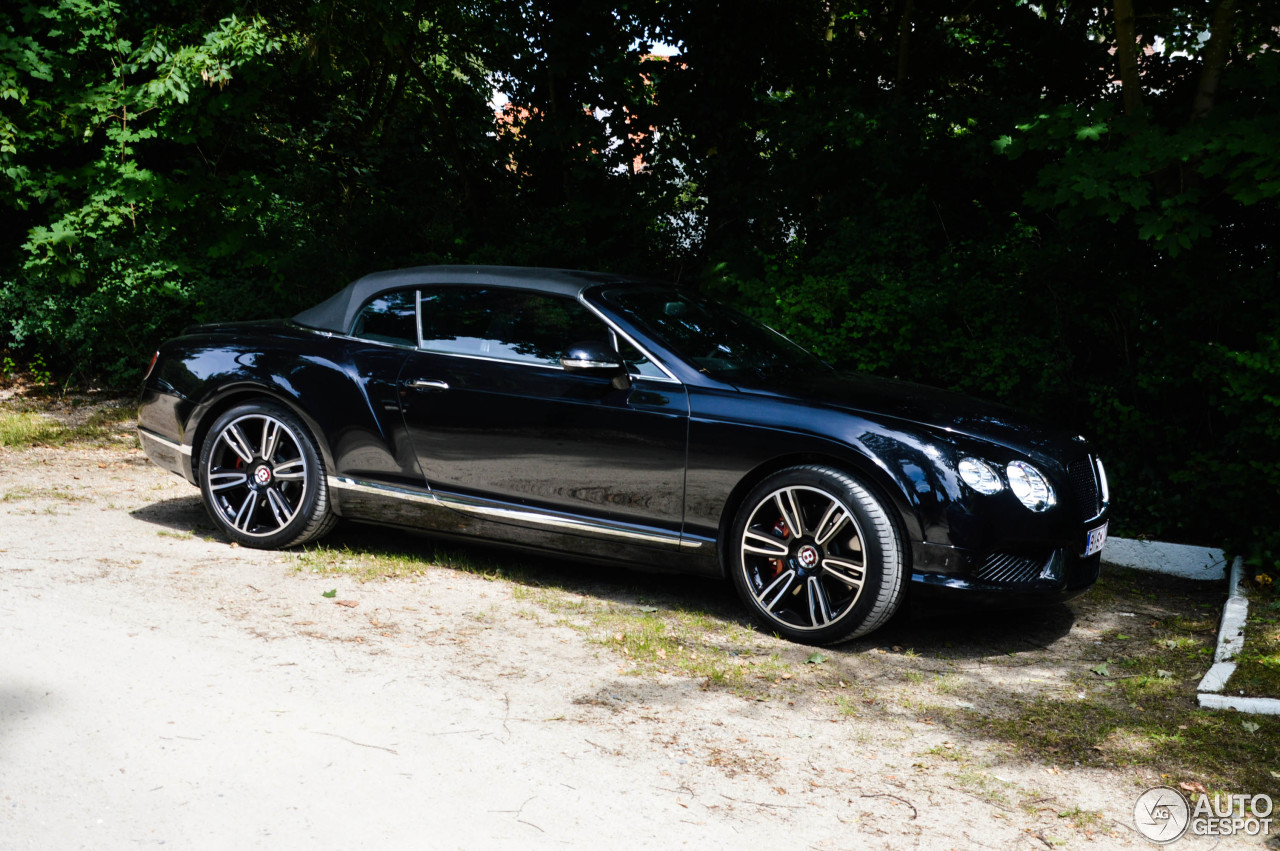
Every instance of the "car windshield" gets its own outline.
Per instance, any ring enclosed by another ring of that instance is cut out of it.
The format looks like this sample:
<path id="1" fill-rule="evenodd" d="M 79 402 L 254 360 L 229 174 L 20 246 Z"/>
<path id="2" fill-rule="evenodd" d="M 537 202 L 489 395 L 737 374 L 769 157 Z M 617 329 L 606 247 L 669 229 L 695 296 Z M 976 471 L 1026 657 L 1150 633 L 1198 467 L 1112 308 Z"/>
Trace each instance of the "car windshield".
<path id="1" fill-rule="evenodd" d="M 612 288 L 603 293 L 605 300 L 667 347 L 704 373 L 729 381 L 772 378 L 798 370 L 829 370 L 829 365 L 772 329 L 723 305 L 699 300 L 672 289 L 655 288 Z"/>

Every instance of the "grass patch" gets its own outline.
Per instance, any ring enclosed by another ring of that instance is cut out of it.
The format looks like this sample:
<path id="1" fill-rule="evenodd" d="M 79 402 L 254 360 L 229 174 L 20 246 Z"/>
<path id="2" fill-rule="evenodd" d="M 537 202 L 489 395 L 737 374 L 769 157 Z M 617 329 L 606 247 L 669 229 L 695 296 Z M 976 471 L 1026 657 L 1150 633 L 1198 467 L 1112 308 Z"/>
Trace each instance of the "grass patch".
<path id="1" fill-rule="evenodd" d="M 962 763 L 970 761 L 971 757 L 965 749 L 958 747 L 952 743 L 947 743 L 941 744 L 924 751 L 924 755 L 932 756 L 940 760 L 951 762 Z"/>
<path id="2" fill-rule="evenodd" d="M 566 616 L 567 622 L 587 635 L 591 641 L 622 654 L 632 674 L 672 674 L 702 680 L 705 687 L 722 687 L 747 697 L 764 697 L 777 693 L 777 687 L 789 684 L 794 676 L 792 665 L 777 654 L 759 648 L 760 636 L 754 630 L 695 609 L 679 606 L 623 603 L 557 594 L 543 597 L 542 605 Z"/>
<path id="3" fill-rule="evenodd" d="M 136 437 L 131 433 L 122 433 L 122 425 L 136 416 L 136 408 L 129 406 L 107 406 L 94 411 L 82 424 L 68 425 L 45 413 L 26 410 L 0 410 L 0 447 L 24 448 L 37 445 L 60 446 L 79 444 L 106 445 L 132 441 L 136 446 Z"/>
<path id="4" fill-rule="evenodd" d="M 1058 818 L 1065 819 L 1077 829 L 1082 831 L 1102 827 L 1102 814 L 1096 811 L 1086 810 L 1076 806 L 1057 813 Z"/>
<path id="5" fill-rule="evenodd" d="M 24 412 L 0 412 L 0 446 L 10 447 L 29 446 L 40 443 L 51 443 L 63 433 L 63 427 L 55 420 L 43 414 L 23 411 Z"/>
<path id="6" fill-rule="evenodd" d="M 1280 596 L 1259 591 L 1252 594 L 1245 629 L 1245 639 L 1243 649 L 1236 659 L 1237 667 L 1228 682 L 1225 691 L 1233 695 L 1242 694 L 1253 697 L 1280 698 Z"/>
<path id="7" fill-rule="evenodd" d="M 295 571 L 332 575 L 347 575 L 364 582 L 382 579 L 411 577 L 424 575 L 430 566 L 419 555 L 399 552 L 380 552 L 364 550 L 355 550 L 348 546 L 334 547 L 324 545 L 306 549 L 299 554 L 295 566 Z"/>
<path id="8" fill-rule="evenodd" d="M 355 527 L 330 538 L 327 544 L 309 548 L 298 554 L 295 569 L 300 572 L 350 576 L 362 581 L 420 576 L 439 567 L 510 583 L 513 596 L 558 616 L 561 622 L 584 634 L 590 641 L 620 655 L 626 672 L 635 675 L 677 675 L 701 680 L 705 687 L 726 688 L 750 698 L 780 697 L 794 690 L 798 679 L 825 678 L 821 665 L 800 665 L 812 650 L 796 646 L 793 659 L 785 659 L 772 650 L 778 643 L 735 620 L 683 602 L 659 590 L 672 580 L 656 576 L 622 574 L 625 579 L 608 586 L 597 586 L 593 577 L 598 568 L 474 547 L 444 547 L 427 538 L 415 539 L 413 547 L 387 546 L 386 535 Z"/>
<path id="9" fill-rule="evenodd" d="M 394 532 L 373 527 L 353 525 L 328 536 L 321 544 L 307 547 L 298 553 L 295 571 L 347 575 L 362 581 L 421 576 L 434 567 L 477 575 L 489 580 L 509 579 L 522 584 L 539 585 L 537 565 L 526 563 L 520 556 L 481 547 L 451 546 L 407 532 Z"/>
<path id="10" fill-rule="evenodd" d="M 74 492 L 62 487 L 53 486 L 44 488 L 36 488 L 20 487 L 6 492 L 0 498 L 0 502 L 15 502 L 30 499 L 52 500 L 66 502 L 78 502 L 89 501 L 93 497 Z"/>
<path id="11" fill-rule="evenodd" d="M 1122 766 L 1145 770 L 1148 779 L 1171 783 L 1196 780 L 1217 791 L 1254 794 L 1280 792 L 1280 782 L 1273 772 L 1280 770 L 1280 717 L 1250 716 L 1200 709 L 1195 701 L 1197 684 L 1212 661 L 1217 617 L 1207 614 L 1221 605 L 1219 596 L 1206 604 L 1205 591 L 1193 585 L 1160 587 L 1167 577 L 1126 575 L 1113 581 L 1105 606 L 1110 610 L 1136 613 L 1124 623 L 1127 640 L 1102 638 L 1096 652 L 1107 657 L 1105 666 L 1091 660 L 1080 663 L 1059 690 L 1034 696 L 1022 703 L 1001 700 L 995 711 L 965 711 L 962 726 L 1008 744 L 1017 752 L 1049 762 L 1101 767 Z"/>
<path id="12" fill-rule="evenodd" d="M 969 792 L 982 800 L 1007 808 L 1010 804 L 1009 792 L 1014 788 L 1014 784 L 997 778 L 987 772 L 978 770 L 966 770 L 955 773 L 952 777 L 957 786 Z"/>

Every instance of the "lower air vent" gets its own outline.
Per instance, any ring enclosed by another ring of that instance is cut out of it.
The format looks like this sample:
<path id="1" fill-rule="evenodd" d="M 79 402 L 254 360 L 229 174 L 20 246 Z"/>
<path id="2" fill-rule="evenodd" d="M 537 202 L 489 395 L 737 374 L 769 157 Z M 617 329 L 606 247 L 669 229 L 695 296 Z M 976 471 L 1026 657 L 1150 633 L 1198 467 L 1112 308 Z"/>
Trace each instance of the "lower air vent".
<path id="1" fill-rule="evenodd" d="M 1043 557 L 1031 557 L 1024 555 L 997 551 L 989 554 L 977 572 L 976 578 L 985 582 L 1000 583 L 1008 583 L 1031 582 L 1045 577 L 1046 568 L 1050 568 L 1052 559 Z"/>

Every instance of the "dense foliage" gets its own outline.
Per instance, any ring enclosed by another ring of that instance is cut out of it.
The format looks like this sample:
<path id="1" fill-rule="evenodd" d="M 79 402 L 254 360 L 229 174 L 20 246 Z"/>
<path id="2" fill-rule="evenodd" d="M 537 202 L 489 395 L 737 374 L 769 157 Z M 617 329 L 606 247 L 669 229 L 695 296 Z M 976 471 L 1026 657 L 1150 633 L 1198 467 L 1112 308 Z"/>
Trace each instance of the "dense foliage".
<path id="1" fill-rule="evenodd" d="M 554 0 L 394 0 L 147 2 L 129 0 L 19 2 L 0 23 L 0 345 L 17 364 L 40 358 L 69 379 L 131 383 L 157 342 L 192 321 L 282 314 L 313 302 L 363 271 L 447 260 L 570 266 L 661 274 L 736 300 L 834 361 L 859 369 L 963 389 L 1061 419 L 1096 436 L 1111 463 L 1123 532 L 1234 546 L 1271 565 L 1280 557 L 1280 302 L 1276 285 L 1280 146 L 1278 6 L 1265 0 L 1115 0 L 1111 3 L 804 0 L 635 0 L 605 6 Z M 675 57 L 649 55 L 658 41 L 679 48 Z M 510 101 L 495 115 L 495 90 Z"/>

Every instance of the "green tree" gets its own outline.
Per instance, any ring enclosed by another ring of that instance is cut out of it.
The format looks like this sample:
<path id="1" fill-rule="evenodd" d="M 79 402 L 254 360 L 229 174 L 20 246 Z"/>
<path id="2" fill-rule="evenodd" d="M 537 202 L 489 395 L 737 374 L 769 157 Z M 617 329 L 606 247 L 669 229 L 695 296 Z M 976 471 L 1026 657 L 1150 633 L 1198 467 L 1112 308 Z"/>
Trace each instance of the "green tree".
<path id="1" fill-rule="evenodd" d="M 5 337 L 57 356 L 64 367 L 84 375 L 132 372 L 152 333 L 173 326 L 188 308 L 193 292 L 189 245 L 202 215 L 191 210 L 209 198 L 187 170 L 194 151 L 210 138 L 213 123 L 241 120 L 247 104 L 233 95 L 240 77 L 281 47 L 261 19 L 229 15 L 214 21 L 188 21 L 177 6 L 134 8 L 112 0 L 68 0 L 50 5 L 22 4 L 0 35 L 0 66 L 4 66 L 0 139 L 7 256 L 13 259 L 0 282 L 0 307 L 7 325 Z M 252 186 L 241 185 L 219 195 L 218 204 L 228 210 L 253 199 Z"/>

